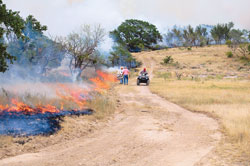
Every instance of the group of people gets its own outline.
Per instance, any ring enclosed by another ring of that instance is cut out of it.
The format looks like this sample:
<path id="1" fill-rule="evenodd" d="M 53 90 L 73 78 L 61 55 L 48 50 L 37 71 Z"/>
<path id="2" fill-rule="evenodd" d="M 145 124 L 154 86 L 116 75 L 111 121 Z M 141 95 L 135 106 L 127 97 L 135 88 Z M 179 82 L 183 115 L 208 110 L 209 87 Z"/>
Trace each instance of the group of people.
<path id="1" fill-rule="evenodd" d="M 119 69 L 117 74 L 118 76 L 119 81 L 120 79 L 120 84 L 128 85 L 128 79 L 130 71 L 129 71 L 127 67 L 123 68 L 123 65 L 122 67 L 121 65 L 120 70 Z M 146 68 L 144 68 L 140 73 L 140 75 L 146 75 L 148 74 L 146 70 Z"/>
<path id="2" fill-rule="evenodd" d="M 120 67 L 120 70 L 118 72 L 118 77 L 120 80 L 120 84 L 128 85 L 128 79 L 130 71 L 129 71 L 127 67 L 123 68 L 124 67 Z"/>

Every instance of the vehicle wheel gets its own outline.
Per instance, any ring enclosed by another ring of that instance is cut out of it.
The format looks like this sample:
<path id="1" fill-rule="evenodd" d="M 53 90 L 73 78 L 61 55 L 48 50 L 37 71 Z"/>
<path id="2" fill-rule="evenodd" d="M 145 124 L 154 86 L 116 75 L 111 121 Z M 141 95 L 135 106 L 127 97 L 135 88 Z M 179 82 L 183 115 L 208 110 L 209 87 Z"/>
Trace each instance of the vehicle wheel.
<path id="1" fill-rule="evenodd" d="M 140 85 L 140 81 L 137 79 L 137 85 L 139 86 Z"/>
<path id="2" fill-rule="evenodd" d="M 147 80 L 146 85 L 148 86 L 150 82 L 151 81 Z"/>

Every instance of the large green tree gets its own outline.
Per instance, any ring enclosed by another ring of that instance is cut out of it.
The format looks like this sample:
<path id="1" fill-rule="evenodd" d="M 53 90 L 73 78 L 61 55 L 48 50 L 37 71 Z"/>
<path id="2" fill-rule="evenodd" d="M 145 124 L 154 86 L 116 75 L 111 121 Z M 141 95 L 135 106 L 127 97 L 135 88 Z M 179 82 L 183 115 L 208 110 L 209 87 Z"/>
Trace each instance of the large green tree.
<path id="1" fill-rule="evenodd" d="M 157 30 L 156 26 L 145 21 L 138 20 L 134 19 L 129 19 L 131 20 L 127 20 L 121 24 L 118 28 L 113 31 L 110 32 L 111 37 L 118 43 L 127 47 L 128 50 L 132 52 L 135 51 L 141 50 L 142 47 L 151 49 L 153 45 L 160 41 L 162 41 L 162 37 L 158 30 Z"/>
<path id="2" fill-rule="evenodd" d="M 7 9 L 5 4 L 3 4 L 2 0 L 0 0 L 0 72 L 5 72 L 8 68 L 8 62 L 13 63 L 13 62 L 16 58 L 8 53 L 6 50 L 7 49 L 7 45 L 5 43 L 5 37 L 12 33 L 17 37 L 20 38 L 24 38 L 22 31 L 23 30 L 25 26 L 24 21 L 19 15 L 19 12 L 15 12 Z"/>

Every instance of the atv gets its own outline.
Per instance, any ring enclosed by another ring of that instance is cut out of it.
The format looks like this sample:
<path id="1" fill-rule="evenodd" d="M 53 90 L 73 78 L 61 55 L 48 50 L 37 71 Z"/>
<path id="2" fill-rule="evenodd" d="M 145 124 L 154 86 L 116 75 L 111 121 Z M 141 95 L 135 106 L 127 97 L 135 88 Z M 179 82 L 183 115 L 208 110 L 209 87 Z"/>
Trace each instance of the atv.
<path id="1" fill-rule="evenodd" d="M 137 84 L 139 87 L 140 83 L 146 83 L 147 87 L 148 86 L 150 81 L 149 78 L 148 74 L 140 74 L 137 79 Z"/>

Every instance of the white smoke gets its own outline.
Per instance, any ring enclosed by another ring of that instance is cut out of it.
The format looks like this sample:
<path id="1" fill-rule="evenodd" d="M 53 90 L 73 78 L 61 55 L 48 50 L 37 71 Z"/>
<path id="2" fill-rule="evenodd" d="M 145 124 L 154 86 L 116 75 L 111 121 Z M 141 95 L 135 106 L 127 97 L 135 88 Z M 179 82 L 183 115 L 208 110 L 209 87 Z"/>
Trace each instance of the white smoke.
<path id="1" fill-rule="evenodd" d="M 61 35 L 65 36 L 73 30 L 84 24 L 101 24 L 107 31 L 110 31 L 117 27 L 123 20 L 132 18 L 141 19 L 148 21 L 156 25 L 163 34 L 165 32 L 166 27 L 170 27 L 176 24 L 179 25 L 185 25 L 189 24 L 193 25 L 204 24 L 209 24 L 226 23 L 230 21 L 234 22 L 237 28 L 241 28 L 250 29 L 250 17 L 248 8 L 250 5 L 250 0 L 180 0 L 176 1 L 170 0 L 52 0 L 42 0 L 38 1 L 32 0 L 3 0 L 7 5 L 7 7 L 20 12 L 21 16 L 25 17 L 32 13 L 42 24 L 47 25 L 49 29 L 48 32 L 53 35 Z M 106 52 L 110 49 L 112 44 L 110 41 L 106 40 L 102 47 Z"/>

